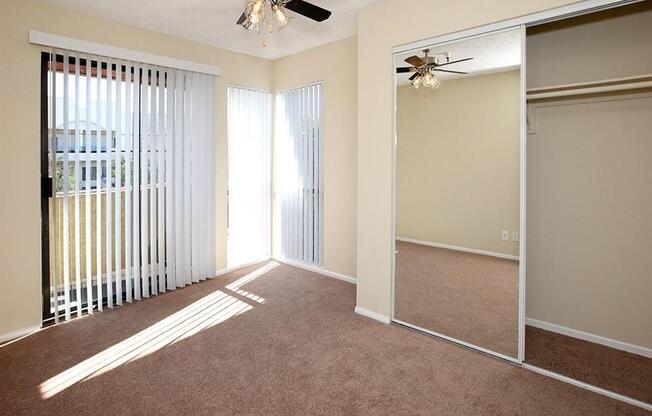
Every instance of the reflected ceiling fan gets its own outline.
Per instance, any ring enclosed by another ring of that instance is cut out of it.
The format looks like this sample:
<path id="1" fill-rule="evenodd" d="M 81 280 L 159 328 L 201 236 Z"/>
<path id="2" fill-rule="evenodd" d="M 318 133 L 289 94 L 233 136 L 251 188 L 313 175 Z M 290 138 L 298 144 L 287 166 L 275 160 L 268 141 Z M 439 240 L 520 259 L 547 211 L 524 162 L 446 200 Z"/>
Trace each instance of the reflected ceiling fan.
<path id="1" fill-rule="evenodd" d="M 260 32 L 260 27 L 267 23 L 267 32 L 273 32 L 275 25 L 279 29 L 287 24 L 293 18 L 286 12 L 288 10 L 316 21 L 321 22 L 328 19 L 331 15 L 331 11 L 325 9 L 303 0 L 247 0 L 244 11 L 235 24 L 243 26 L 246 30 Z M 272 16 L 267 20 L 267 12 Z"/>
<path id="2" fill-rule="evenodd" d="M 435 76 L 434 72 L 436 71 L 457 74 L 467 74 L 467 72 L 457 71 L 439 68 L 441 67 L 475 59 L 473 57 L 450 61 L 450 52 L 437 53 L 430 57 L 430 49 L 423 49 L 424 57 L 411 56 L 404 60 L 412 66 L 406 67 L 399 67 L 396 69 L 397 73 L 404 73 L 415 72 L 409 79 L 413 87 L 418 89 L 421 86 L 427 87 L 435 89 L 441 85 L 441 81 Z M 444 61 L 440 63 L 440 57 L 443 57 Z"/>

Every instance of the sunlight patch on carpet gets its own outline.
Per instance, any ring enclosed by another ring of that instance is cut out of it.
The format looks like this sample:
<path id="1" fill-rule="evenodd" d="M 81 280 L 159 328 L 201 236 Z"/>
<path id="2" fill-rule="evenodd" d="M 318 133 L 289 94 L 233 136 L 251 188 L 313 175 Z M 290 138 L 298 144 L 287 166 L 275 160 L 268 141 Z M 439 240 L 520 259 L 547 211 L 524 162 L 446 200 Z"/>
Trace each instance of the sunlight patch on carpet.
<path id="1" fill-rule="evenodd" d="M 86 381 L 105 373 L 119 366 L 144 357 L 165 347 L 187 338 L 213 326 L 252 309 L 251 305 L 218 290 L 202 298 L 134 335 L 89 358 L 40 384 L 39 390 L 43 399 L 50 398 L 71 386 L 77 383 Z M 229 285 L 227 289 L 260 303 L 264 303 L 265 299 L 252 293 L 241 290 L 241 286 L 254 280 L 280 264 L 272 262 L 246 275 Z"/>

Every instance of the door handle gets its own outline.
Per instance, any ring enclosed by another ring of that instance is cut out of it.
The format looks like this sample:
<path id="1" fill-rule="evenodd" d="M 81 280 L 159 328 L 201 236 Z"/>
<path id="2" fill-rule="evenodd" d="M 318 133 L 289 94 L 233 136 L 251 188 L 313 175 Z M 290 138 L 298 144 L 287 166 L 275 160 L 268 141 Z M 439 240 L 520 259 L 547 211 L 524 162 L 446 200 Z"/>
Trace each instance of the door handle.
<path id="1" fill-rule="evenodd" d="M 42 198 L 49 198 L 54 196 L 53 191 L 53 179 L 49 177 L 41 177 L 41 194 Z"/>

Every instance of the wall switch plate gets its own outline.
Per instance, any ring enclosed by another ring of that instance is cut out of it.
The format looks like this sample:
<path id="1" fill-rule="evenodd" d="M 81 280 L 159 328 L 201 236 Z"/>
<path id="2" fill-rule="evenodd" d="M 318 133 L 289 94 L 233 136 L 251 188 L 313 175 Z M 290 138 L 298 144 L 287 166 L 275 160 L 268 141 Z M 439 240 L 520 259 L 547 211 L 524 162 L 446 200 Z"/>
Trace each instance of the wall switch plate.
<path id="1" fill-rule="evenodd" d="M 507 231 L 502 231 L 501 233 L 501 237 L 503 241 L 508 241 L 509 239 L 509 232 Z"/>
<path id="2" fill-rule="evenodd" d="M 512 241 L 517 242 L 519 241 L 519 232 L 517 231 L 512 231 Z"/>

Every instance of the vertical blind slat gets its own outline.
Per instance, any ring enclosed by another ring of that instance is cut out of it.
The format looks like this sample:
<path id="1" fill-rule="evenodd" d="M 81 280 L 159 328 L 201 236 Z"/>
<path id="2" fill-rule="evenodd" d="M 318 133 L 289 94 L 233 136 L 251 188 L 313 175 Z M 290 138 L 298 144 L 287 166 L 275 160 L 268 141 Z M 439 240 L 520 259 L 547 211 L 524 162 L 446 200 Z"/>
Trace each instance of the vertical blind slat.
<path id="1" fill-rule="evenodd" d="M 140 232 L 141 228 L 140 219 L 140 205 L 141 197 L 140 193 L 141 185 L 141 163 L 140 136 L 141 132 L 140 123 L 140 115 L 141 83 L 141 66 L 134 66 L 134 77 L 132 99 L 133 105 L 132 110 L 133 118 L 133 175 L 132 190 L 133 206 L 132 210 L 133 220 L 133 258 L 134 300 L 141 300 L 142 286 L 141 272 L 142 268 L 141 261 L 141 246 Z"/>
<path id="2" fill-rule="evenodd" d="M 57 101 L 56 60 L 57 56 L 54 52 L 49 54 L 49 62 L 50 96 L 49 105 L 50 121 L 49 119 L 50 127 L 49 138 L 50 142 L 49 157 L 50 173 L 53 178 L 58 178 L 57 159 L 57 148 L 58 144 L 57 137 L 57 109 L 56 105 Z M 54 295 L 52 296 L 51 305 L 53 312 L 55 322 L 59 322 L 59 295 L 59 287 L 58 282 L 59 276 L 58 257 L 59 251 L 57 246 L 58 236 L 57 224 L 49 228 L 52 228 L 51 239 L 56 243 L 52 245 L 52 269 L 50 277 L 51 290 Z M 58 204 L 56 199 L 50 203 L 49 211 L 51 211 L 51 218 L 58 218 Z"/>
<path id="3" fill-rule="evenodd" d="M 91 140 L 91 60 L 86 57 L 85 89 L 86 87 L 85 116 L 85 137 L 84 141 L 85 159 L 85 173 L 84 177 L 85 191 L 85 244 L 86 292 L 87 312 L 93 315 L 94 306 L 92 277 L 92 263 L 91 240 L 92 238 L 91 229 L 91 150 L 92 145 Z"/>
<path id="4" fill-rule="evenodd" d="M 124 190 L 125 188 L 125 207 L 124 211 L 125 225 L 125 300 L 130 304 L 133 300 L 133 271 L 132 260 L 133 256 L 132 247 L 132 220 L 131 216 L 133 184 L 131 171 L 133 151 L 132 124 L 133 120 L 132 115 L 132 67 L 128 64 L 125 65 L 125 95 L 124 99 L 125 105 L 125 132 L 124 141 L 125 177 Z"/>
<path id="5" fill-rule="evenodd" d="M 70 293 L 70 247 L 69 200 L 69 149 L 70 145 L 69 122 L 69 107 L 70 103 L 69 90 L 69 56 L 66 52 L 63 57 L 64 61 L 63 94 L 63 171 L 63 273 L 64 301 L 65 319 L 69 320 L 71 316 Z"/>
<path id="6" fill-rule="evenodd" d="M 96 96 L 97 104 L 95 107 L 95 117 L 96 133 L 95 138 L 96 160 L 95 179 L 96 195 L 96 227 L 95 231 L 96 237 L 96 256 L 97 306 L 99 311 L 103 311 L 103 285 L 102 262 L 102 175 L 103 164 L 102 161 L 102 145 L 101 110 L 100 106 L 101 98 L 102 68 L 101 70 L 102 61 L 96 61 L 97 66 L 96 85 Z"/>
<path id="7" fill-rule="evenodd" d="M 174 246 L 175 237 L 174 212 L 174 192 L 175 188 L 174 177 L 174 165 L 173 161 L 174 149 L 174 95 L 175 87 L 174 80 L 174 72 L 168 71 L 166 74 L 166 123 L 165 146 L 165 182 L 166 186 L 165 199 L 165 216 L 166 220 L 165 224 L 166 252 L 166 284 L 168 290 L 174 290 L 176 286 Z"/>
<path id="8" fill-rule="evenodd" d="M 185 193 L 184 180 L 185 174 L 183 166 L 183 160 L 185 148 L 184 137 L 183 109 L 185 108 L 184 99 L 185 94 L 184 89 L 183 74 L 179 71 L 174 71 L 174 83 L 175 87 L 174 94 L 176 103 L 174 107 L 174 127 L 175 143 L 174 164 L 175 174 L 174 179 L 175 183 L 174 204 L 173 208 L 176 221 L 174 225 L 175 229 L 175 282 L 177 287 L 181 287 L 186 284 L 185 257 L 184 239 L 185 235 L 184 227 L 185 223 L 184 198 Z"/>
<path id="9" fill-rule="evenodd" d="M 123 112 L 122 105 L 122 66 L 120 62 L 116 62 L 116 95 L 115 128 L 116 132 L 115 157 L 115 207 L 114 211 L 115 215 L 115 245 L 115 280 L 116 290 L 115 296 L 117 305 L 122 305 L 122 206 L 122 164 L 123 142 L 122 116 Z"/>
<path id="10" fill-rule="evenodd" d="M 74 229 L 74 246 L 75 250 L 74 254 L 75 260 L 75 297 L 77 314 L 78 318 L 82 316 L 82 306 L 81 267 L 81 247 L 80 224 L 80 185 L 81 181 L 80 162 L 80 101 L 81 97 L 80 88 L 80 64 L 78 55 L 75 59 L 75 101 L 74 105 L 75 111 L 75 133 L 74 156 L 74 204 L 75 208 Z"/>
<path id="11" fill-rule="evenodd" d="M 113 228 L 112 204 L 113 198 L 113 166 L 112 162 L 113 140 L 112 106 L 111 104 L 113 95 L 112 88 L 112 62 L 107 60 L 107 79 L 106 86 L 107 102 L 105 139 L 106 153 L 105 151 L 106 163 L 106 215 L 105 219 L 106 225 L 105 243 L 106 249 L 106 271 L 107 281 L 106 285 L 107 291 L 107 303 L 109 308 L 113 308 L 113 267 L 112 263 L 113 259 Z"/>
<path id="12" fill-rule="evenodd" d="M 193 260 L 191 254 L 193 248 L 191 224 L 192 208 L 190 187 L 191 185 L 191 136 L 191 108 L 193 104 L 192 99 L 192 83 L 190 74 L 185 74 L 185 99 L 184 114 L 183 118 L 186 122 L 184 124 L 185 129 L 184 134 L 184 159 L 183 163 L 184 177 L 184 238 L 185 244 L 183 248 L 186 260 L 184 274 L 186 277 L 186 284 L 193 283 L 192 270 L 191 265 Z"/>
<path id="13" fill-rule="evenodd" d="M 156 187 L 157 155 L 156 151 L 157 135 L 157 113 L 156 90 L 157 76 L 156 67 L 150 68 L 150 84 L 149 93 L 150 99 L 149 106 L 150 110 L 149 115 L 148 122 L 150 126 L 148 138 L 149 164 L 149 211 L 148 215 L 149 221 L 149 246 L 150 260 L 149 273 L 150 293 L 157 296 L 158 290 L 158 282 L 157 284 L 158 269 L 157 265 L 158 261 L 156 236 L 157 228 L 156 208 L 157 202 L 156 194 L 157 190 Z"/>
<path id="14" fill-rule="evenodd" d="M 164 152 L 165 136 L 165 72 L 161 70 L 159 74 L 158 99 L 158 129 L 157 142 L 158 164 L 157 172 L 158 202 L 158 210 L 157 214 L 158 232 L 157 238 L 158 248 L 158 271 L 159 279 L 158 283 L 160 292 L 166 292 L 165 259 L 165 204 L 165 173 L 164 169 L 165 165 L 165 156 Z"/>

